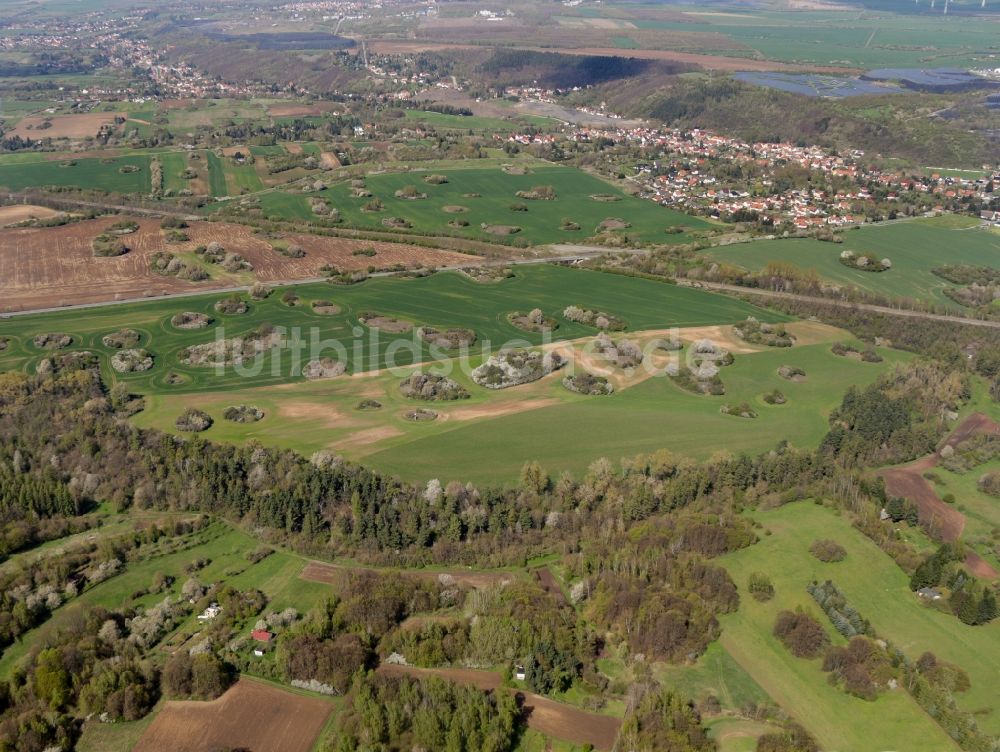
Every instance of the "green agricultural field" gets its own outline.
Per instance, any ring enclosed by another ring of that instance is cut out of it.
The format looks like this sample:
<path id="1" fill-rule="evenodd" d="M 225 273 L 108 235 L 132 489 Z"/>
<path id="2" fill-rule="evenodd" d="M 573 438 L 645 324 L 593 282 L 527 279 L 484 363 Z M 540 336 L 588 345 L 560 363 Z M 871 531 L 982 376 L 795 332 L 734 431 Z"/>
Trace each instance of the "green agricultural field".
<path id="1" fill-rule="evenodd" d="M 212 368 L 183 367 L 176 358 L 182 348 L 214 340 L 219 327 L 227 338 L 245 334 L 264 324 L 300 328 L 307 343 L 313 327 L 319 339 L 332 341 L 315 357 L 336 355 L 334 339 L 346 349 L 345 360 L 351 373 L 384 367 L 386 353 L 395 338 L 375 336 L 359 324 L 357 316 L 362 311 L 375 311 L 429 326 L 472 328 L 480 340 L 498 345 L 516 339 L 540 345 L 542 335 L 526 333 L 506 322 L 506 313 L 538 307 L 557 317 L 567 305 L 587 305 L 622 317 L 632 330 L 734 323 L 751 314 L 772 321 L 788 320 L 783 314 L 770 313 L 740 301 L 707 292 L 640 279 L 547 265 L 519 268 L 515 277 L 498 284 L 479 284 L 458 273 L 443 273 L 420 279 L 393 277 L 378 278 L 350 287 L 314 283 L 293 288 L 304 304 L 293 308 L 281 302 L 282 290 L 263 301 L 253 302 L 247 315 L 226 316 L 214 312 L 214 304 L 227 295 L 219 294 L 19 317 L 0 322 L 0 336 L 12 337 L 11 346 L 0 355 L 0 369 L 27 368 L 46 355 L 30 342 L 37 333 L 61 331 L 74 335 L 73 349 L 88 349 L 108 357 L 113 351 L 102 344 L 101 337 L 126 325 L 143 333 L 141 346 L 156 354 L 157 362 L 151 370 L 125 379 L 142 391 L 196 392 L 285 382 L 291 378 L 292 358 L 275 359 L 268 355 L 259 360 L 261 373 L 248 377 L 229 371 L 218 377 Z M 216 327 L 183 331 L 170 325 L 172 315 L 187 311 L 206 313 L 215 319 Z M 592 335 L 595 329 L 563 320 L 555 335 L 562 340 Z M 430 359 L 430 351 L 422 345 L 411 353 L 397 353 L 395 361 L 399 366 Z M 332 316 L 313 313 L 309 301 L 333 300 L 343 311 Z M 170 368 L 190 379 L 189 383 L 166 391 L 161 381 Z"/>
<path id="2" fill-rule="evenodd" d="M 627 226 L 618 231 L 650 243 L 683 242 L 690 239 L 688 233 L 668 234 L 667 228 L 680 227 L 690 230 L 703 230 L 712 226 L 708 222 L 623 193 L 620 189 L 578 169 L 548 165 L 531 167 L 529 175 L 509 175 L 500 168 L 459 168 L 434 164 L 417 171 L 371 175 L 366 179 L 367 189 L 384 204 L 384 211 L 364 211 L 371 199 L 354 197 L 349 183 L 339 183 L 318 194 L 330 201 L 348 226 L 382 230 L 384 219 L 398 217 L 410 223 L 415 234 L 449 233 L 484 240 L 539 244 L 562 242 L 581 242 L 595 234 L 604 219 L 620 219 Z M 313 217 L 306 195 L 278 192 L 260 195 L 260 203 L 265 215 L 283 219 L 308 220 Z M 516 197 L 518 191 L 529 191 L 536 186 L 553 186 L 557 197 L 553 200 L 533 200 Z M 394 194 L 411 185 L 427 198 L 408 200 Z M 522 229 L 515 234 L 498 234 L 482 227 L 516 226 Z M 424 182 L 424 176 L 445 174 L 449 182 L 432 185 Z M 578 224 L 579 230 L 561 230 L 564 218 Z M 224 210 L 226 203 L 210 206 L 208 211 Z M 511 210 L 514 204 L 524 204 L 526 211 Z M 612 197 L 616 200 L 597 201 L 593 197 Z M 455 222 L 468 222 L 467 226 L 448 225 Z M 258 146 L 251 150 L 258 155 Z"/>
<path id="3" fill-rule="evenodd" d="M 863 617 L 870 620 L 877 633 L 896 644 L 915 660 L 925 651 L 932 651 L 941 659 L 958 664 L 970 674 L 971 690 L 956 696 L 961 708 L 975 713 L 978 725 L 990 734 L 1000 731 L 1000 698 L 996 695 L 995 666 L 986 657 L 1000 655 L 1000 623 L 971 627 L 919 601 L 908 588 L 908 577 L 893 561 L 837 513 L 807 501 L 752 515 L 766 531 L 758 544 L 721 558 L 742 592 L 739 612 L 722 617 L 722 645 L 768 694 L 817 737 L 824 749 L 895 749 L 941 751 L 955 748 L 943 731 L 902 691 L 886 691 L 874 703 L 857 699 L 827 684 L 818 660 L 795 659 L 771 634 L 777 611 L 802 606 L 810 610 L 824 623 L 835 642 L 842 642 L 804 588 L 812 580 L 833 580 Z M 754 571 L 766 572 L 775 584 L 775 599 L 761 604 L 746 594 L 747 576 Z M 823 564 L 807 551 L 812 541 L 831 537 L 848 551 L 845 561 Z"/>
<path id="4" fill-rule="evenodd" d="M 842 245 L 809 239 L 766 240 L 714 249 L 709 252 L 714 259 L 752 270 L 762 269 L 769 261 L 793 264 L 803 270 L 813 269 L 825 280 L 837 284 L 854 286 L 866 291 L 885 296 L 912 298 L 960 308 L 941 291 L 951 284 L 933 274 L 932 269 L 945 264 L 964 264 L 1000 267 L 1000 236 L 969 226 L 965 218 L 946 217 L 922 219 L 864 228 L 844 233 Z M 867 253 L 892 260 L 892 268 L 884 272 L 864 272 L 844 266 L 838 258 L 843 250 L 851 250 L 858 254 Z"/>
<path id="5" fill-rule="evenodd" d="M 936 477 L 931 479 L 935 491 L 941 499 L 950 493 L 955 499 L 955 507 L 966 516 L 966 525 L 962 535 L 967 543 L 973 545 L 980 554 L 996 569 L 1000 570 L 1000 548 L 996 533 L 1000 528 L 1000 500 L 980 491 L 977 486 L 978 479 L 985 473 L 1000 470 L 1000 460 L 993 460 L 962 474 L 954 473 L 938 465 L 931 471 Z"/>
<path id="6" fill-rule="evenodd" d="M 149 156 L 136 154 L 117 157 L 75 159 L 71 155 L 57 161 L 0 162 L 0 186 L 17 191 L 39 186 L 69 186 L 102 190 L 119 193 L 149 193 L 150 187 Z M 137 167 L 138 171 L 122 173 L 119 169 L 128 166 Z"/>

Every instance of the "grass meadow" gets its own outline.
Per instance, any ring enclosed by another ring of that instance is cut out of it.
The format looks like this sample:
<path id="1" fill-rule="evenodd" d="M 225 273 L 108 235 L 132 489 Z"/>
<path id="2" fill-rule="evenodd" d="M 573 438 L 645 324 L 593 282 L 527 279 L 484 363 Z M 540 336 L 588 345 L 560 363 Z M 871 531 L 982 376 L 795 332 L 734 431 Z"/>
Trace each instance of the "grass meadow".
<path id="1" fill-rule="evenodd" d="M 384 205 L 384 211 L 372 212 L 363 210 L 372 199 L 355 197 L 349 183 L 338 183 L 319 193 L 304 194 L 275 191 L 259 195 L 260 208 L 265 216 L 288 220 L 310 221 L 314 217 L 308 199 L 317 196 L 327 199 L 339 212 L 345 226 L 384 230 L 383 219 L 402 218 L 412 225 L 410 231 L 419 234 L 452 233 L 480 240 L 510 240 L 534 245 L 561 242 L 580 242 L 598 233 L 598 225 L 607 219 L 620 219 L 628 227 L 615 231 L 653 243 L 682 242 L 691 239 L 687 233 L 667 233 L 668 227 L 702 231 L 712 226 L 705 221 L 626 194 L 618 188 L 578 169 L 548 165 L 531 167 L 526 175 L 510 175 L 498 167 L 462 167 L 433 163 L 418 170 L 370 175 L 366 180 L 367 190 Z M 519 199 L 516 192 L 529 191 L 536 186 L 553 186 L 557 197 L 552 200 Z M 411 185 L 427 198 L 415 199 L 396 198 L 395 193 Z M 511 235 L 498 235 L 482 227 L 516 226 L 522 230 Z M 434 185 L 423 182 L 427 175 L 445 175 L 449 182 Z M 579 230 L 562 230 L 564 218 L 581 226 Z M 225 210 L 227 202 L 205 208 L 209 211 Z M 517 212 L 510 207 L 521 203 L 527 210 Z M 464 228 L 448 224 L 458 221 L 469 223 Z M 610 200 L 595 200 L 592 196 L 614 198 Z"/>
<path id="2" fill-rule="evenodd" d="M 791 263 L 803 270 L 815 270 L 823 279 L 836 284 L 853 286 L 878 295 L 917 299 L 957 308 L 957 304 L 941 292 L 952 284 L 932 273 L 931 269 L 947 264 L 964 264 L 1000 267 L 1000 236 L 974 227 L 978 220 L 951 216 L 931 219 L 922 219 L 864 228 L 844 233 L 842 245 L 810 239 L 767 240 L 715 249 L 709 252 L 714 259 L 752 270 L 762 269 L 769 262 Z M 851 250 L 858 254 L 870 253 L 880 258 L 889 257 L 893 268 L 884 272 L 863 272 L 840 264 L 839 256 L 843 250 Z"/>
<path id="3" fill-rule="evenodd" d="M 995 667 L 985 657 L 1000 653 L 1000 623 L 972 628 L 918 600 L 909 589 L 907 576 L 890 558 L 834 511 L 810 502 L 799 502 L 752 515 L 764 528 L 760 543 L 721 558 L 742 592 L 741 605 L 736 613 L 722 617 L 722 646 L 779 703 L 816 736 L 824 749 L 871 749 L 942 750 L 957 749 L 940 728 L 903 691 L 888 691 L 872 702 L 857 699 L 826 683 L 819 661 L 795 658 L 771 634 L 777 611 L 801 606 L 812 612 L 826 627 L 835 644 L 843 641 L 805 590 L 809 581 L 832 579 L 862 616 L 870 620 L 878 635 L 894 643 L 915 661 L 924 651 L 932 651 L 941 659 L 958 664 L 970 674 L 971 690 L 956 697 L 961 708 L 977 714 L 977 724 L 991 734 L 1000 731 L 1000 700 L 995 691 Z M 761 604 L 746 594 L 747 577 L 754 571 L 766 572 L 775 584 L 775 599 Z M 822 563 L 808 552 L 811 543 L 818 538 L 833 538 L 849 552 L 842 562 Z"/>

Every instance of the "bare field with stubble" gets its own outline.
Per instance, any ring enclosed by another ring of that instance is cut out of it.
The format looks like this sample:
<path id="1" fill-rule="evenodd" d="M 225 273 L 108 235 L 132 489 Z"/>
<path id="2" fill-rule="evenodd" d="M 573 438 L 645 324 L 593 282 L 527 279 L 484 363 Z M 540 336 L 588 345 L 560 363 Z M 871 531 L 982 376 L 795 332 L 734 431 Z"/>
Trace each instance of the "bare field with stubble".
<path id="1" fill-rule="evenodd" d="M 0 230 L 0 276 L 4 281 L 4 294 L 0 312 L 10 312 L 165 295 L 237 285 L 253 281 L 271 282 L 307 279 L 323 276 L 322 266 L 329 264 L 346 271 L 366 270 L 371 264 L 381 268 L 399 265 L 406 267 L 457 265 L 476 260 L 464 254 L 396 243 L 365 241 L 290 233 L 285 240 L 301 245 L 307 254 L 302 258 L 288 258 L 273 250 L 269 243 L 244 226 L 225 223 L 193 222 L 186 231 L 191 240 L 181 243 L 166 243 L 157 220 L 136 219 L 141 229 L 123 238 L 130 251 L 120 257 L 94 258 L 91 240 L 121 217 L 109 217 L 52 228 L 20 228 Z M 253 274 L 230 275 L 218 267 L 210 267 L 211 279 L 196 283 L 152 272 L 149 258 L 158 251 L 189 255 L 197 245 L 206 245 L 215 240 L 229 251 L 239 253 L 253 265 Z M 362 248 L 376 251 L 374 256 L 352 254 Z"/>
<path id="2" fill-rule="evenodd" d="M 223 749 L 247 749 L 256 752 L 310 752 L 334 707 L 324 699 L 291 693 L 260 682 L 242 679 L 214 701 L 169 701 L 134 747 L 133 752 L 212 752 Z"/>
<path id="3" fill-rule="evenodd" d="M 46 117 L 36 116 L 23 118 L 15 128 L 5 136 L 37 139 L 46 138 L 59 138 L 80 139 L 96 136 L 102 127 L 113 124 L 116 117 L 124 117 L 124 113 L 111 113 L 104 112 Z M 46 122 L 50 123 L 48 127 L 42 127 Z"/>

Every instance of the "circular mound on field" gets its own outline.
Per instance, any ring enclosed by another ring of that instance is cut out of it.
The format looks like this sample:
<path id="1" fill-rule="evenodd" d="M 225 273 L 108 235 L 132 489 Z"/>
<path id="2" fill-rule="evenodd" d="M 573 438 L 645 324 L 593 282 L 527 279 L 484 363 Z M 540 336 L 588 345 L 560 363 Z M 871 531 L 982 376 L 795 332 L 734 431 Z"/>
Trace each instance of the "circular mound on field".
<path id="1" fill-rule="evenodd" d="M 335 315 L 341 313 L 341 308 L 330 300 L 317 300 L 312 302 L 312 308 L 315 313 L 323 315 Z"/>
<path id="2" fill-rule="evenodd" d="M 559 325 L 558 321 L 554 318 L 545 316 L 541 309 L 536 308 L 528 312 L 512 312 L 507 314 L 507 320 L 514 326 L 524 331 L 531 332 L 536 332 L 551 331 L 557 329 Z"/>
<path id="3" fill-rule="evenodd" d="M 188 377 L 184 375 L 171 370 L 164 376 L 164 383 L 168 386 L 177 386 L 188 382 L 189 381 Z"/>
<path id="4" fill-rule="evenodd" d="M 389 217 L 382 220 L 382 225 L 388 228 L 397 229 L 408 229 L 412 228 L 412 223 L 403 218 L 397 217 Z"/>
<path id="5" fill-rule="evenodd" d="M 111 366 L 117 372 L 123 374 L 141 372 L 149 370 L 153 365 L 154 360 L 152 354 L 143 349 L 122 349 L 113 355 L 111 359 Z"/>
<path id="6" fill-rule="evenodd" d="M 597 202 L 606 203 L 621 201 L 623 197 L 612 194 L 601 193 L 599 194 L 594 194 L 590 195 L 590 199 Z"/>
<path id="7" fill-rule="evenodd" d="M 794 366 L 784 365 L 779 368 L 777 372 L 779 376 L 787 380 L 795 382 L 803 382 L 806 378 L 806 373 L 803 369 Z"/>
<path id="8" fill-rule="evenodd" d="M 682 350 L 684 346 L 682 341 L 678 339 L 661 339 L 663 338 L 650 341 L 651 346 L 656 350 L 668 352 L 674 352 Z"/>
<path id="9" fill-rule="evenodd" d="M 305 364 L 302 370 L 303 377 L 310 379 L 331 378 L 342 375 L 346 371 L 346 367 L 344 363 L 326 357 L 312 360 Z"/>
<path id="10" fill-rule="evenodd" d="M 531 173 L 531 170 L 521 165 L 505 165 L 501 168 L 503 172 L 509 175 L 526 175 Z"/>
<path id="11" fill-rule="evenodd" d="M 122 239 L 116 235 L 112 235 L 107 233 L 101 233 L 94 238 L 91 243 L 93 255 L 99 258 L 104 258 L 117 257 L 126 254 L 129 250 Z"/>
<path id="12" fill-rule="evenodd" d="M 408 200 L 421 200 L 427 198 L 427 193 L 421 191 L 415 186 L 409 185 L 395 191 L 394 195 L 397 199 Z"/>
<path id="13" fill-rule="evenodd" d="M 224 419 L 230 421 L 243 424 L 257 422 L 264 418 L 265 412 L 257 406 L 249 405 L 239 405 L 227 407 L 223 414 Z"/>
<path id="14" fill-rule="evenodd" d="M 420 327 L 417 331 L 419 337 L 428 344 L 443 349 L 457 349 L 470 346 L 476 341 L 476 333 L 470 329 L 460 328 L 452 328 L 441 330 L 430 327 Z"/>
<path id="15" fill-rule="evenodd" d="M 380 409 L 382 408 L 382 404 L 376 400 L 372 399 L 364 399 L 357 404 L 356 409 L 362 411 L 368 411 Z"/>
<path id="16" fill-rule="evenodd" d="M 572 391 L 581 394 L 591 396 L 609 395 L 613 393 L 614 387 L 605 377 L 595 376 L 586 372 L 566 376 L 562 382 L 563 386 Z"/>
<path id="17" fill-rule="evenodd" d="M 214 304 L 214 308 L 218 313 L 228 315 L 239 315 L 246 314 L 249 310 L 249 304 L 238 295 L 234 295 L 227 298 L 221 299 Z"/>
<path id="18" fill-rule="evenodd" d="M 495 353 L 482 364 L 472 371 L 472 378 L 475 383 L 486 388 L 497 390 L 529 383 L 540 379 L 565 365 L 565 361 L 560 354 L 554 352 L 546 353 L 521 349 L 510 349 Z"/>
<path id="19" fill-rule="evenodd" d="M 429 401 L 450 401 L 470 398 L 470 394 L 465 388 L 449 377 L 416 371 L 400 382 L 399 387 L 401 393 L 408 398 Z"/>
<path id="20" fill-rule="evenodd" d="M 406 412 L 403 417 L 407 420 L 418 422 L 428 422 L 437 419 L 438 415 L 435 411 L 424 408 L 419 408 Z"/>
<path id="21" fill-rule="evenodd" d="M 514 225 L 493 225 L 483 223 L 480 228 L 486 233 L 497 236 L 509 236 L 521 232 L 521 227 Z"/>
<path id="22" fill-rule="evenodd" d="M 0 352 L 7 350 L 11 341 L 9 337 L 0 337 Z"/>
<path id="23" fill-rule="evenodd" d="M 200 410 L 193 408 L 188 408 L 175 420 L 175 425 L 178 430 L 188 432 L 201 432 L 207 430 L 213 423 L 212 418 L 206 413 Z"/>
<path id="24" fill-rule="evenodd" d="M 631 227 L 632 224 L 620 218 L 606 218 L 597 226 L 597 232 L 623 230 Z"/>
<path id="25" fill-rule="evenodd" d="M 45 333 L 34 336 L 33 343 L 36 348 L 49 350 L 60 349 L 67 347 L 72 344 L 73 340 L 72 336 L 62 333 Z"/>
<path id="26" fill-rule="evenodd" d="M 449 182 L 448 176 L 441 174 L 431 174 L 424 177 L 423 180 L 426 184 L 435 185 L 445 184 Z"/>
<path id="27" fill-rule="evenodd" d="M 463 213 L 468 211 L 467 207 L 459 205 L 446 205 L 442 207 L 442 211 L 446 213 L 452 214 Z"/>
<path id="28" fill-rule="evenodd" d="M 102 337 L 103 344 L 107 347 L 118 349 L 133 348 L 137 346 L 141 340 L 141 336 L 139 332 L 133 329 L 125 328 L 108 334 Z"/>
<path id="29" fill-rule="evenodd" d="M 469 227 L 470 223 L 466 220 L 462 219 L 454 219 L 447 222 L 448 226 L 454 229 L 463 229 Z"/>
<path id="30" fill-rule="evenodd" d="M 373 312 L 363 312 L 358 315 L 358 320 L 367 327 L 390 333 L 396 334 L 409 332 L 413 329 L 414 323 Z"/>
<path id="31" fill-rule="evenodd" d="M 206 314 L 194 312 L 182 312 L 174 315 L 171 319 L 171 324 L 175 327 L 179 329 L 189 330 L 205 328 L 212 323 L 212 318 Z"/>

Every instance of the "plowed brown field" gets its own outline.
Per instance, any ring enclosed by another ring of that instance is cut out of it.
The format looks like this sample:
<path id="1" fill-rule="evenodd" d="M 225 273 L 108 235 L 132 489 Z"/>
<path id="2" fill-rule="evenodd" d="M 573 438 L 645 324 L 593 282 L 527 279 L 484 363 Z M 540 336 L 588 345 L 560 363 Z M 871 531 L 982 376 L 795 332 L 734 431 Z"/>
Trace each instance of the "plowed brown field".
<path id="1" fill-rule="evenodd" d="M 333 708 L 330 703 L 321 699 L 294 694 L 260 682 L 242 679 L 217 699 L 209 702 L 187 701 L 168 701 L 135 746 L 132 752 L 214 752 L 225 749 L 247 749 L 256 752 L 310 752 Z"/>
<path id="2" fill-rule="evenodd" d="M 249 276 L 233 276 L 213 266 L 211 279 L 196 284 L 150 271 L 149 256 L 160 250 L 182 253 L 216 240 L 228 250 L 242 254 L 254 267 L 253 277 L 262 282 L 292 281 L 323 276 L 321 269 L 326 263 L 347 271 L 367 269 L 370 264 L 382 269 L 399 264 L 409 268 L 421 265 L 441 266 L 475 262 L 475 258 L 464 254 L 397 243 L 365 241 L 298 234 L 287 235 L 287 241 L 301 244 L 307 255 L 295 260 L 281 255 L 247 227 L 225 223 L 191 222 L 189 242 L 167 244 L 156 220 L 138 219 L 140 230 L 123 238 L 131 252 L 116 258 L 94 258 L 91 246 L 92 238 L 121 217 L 109 217 L 52 228 L 13 228 L 0 230 L 0 278 L 4 294 L 0 300 L 0 313 L 130 299 L 240 285 L 250 281 Z M 376 256 L 353 256 L 353 250 L 375 248 Z"/>

